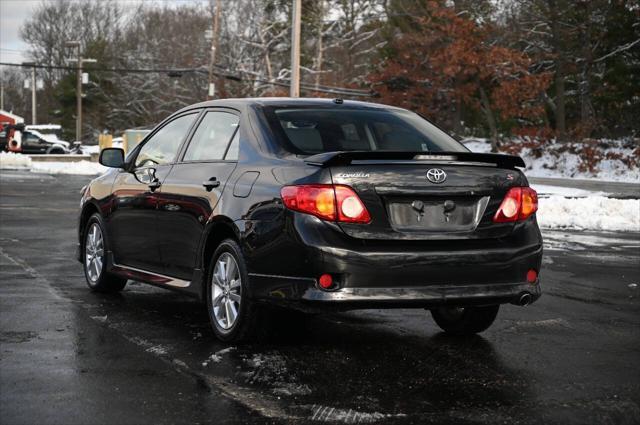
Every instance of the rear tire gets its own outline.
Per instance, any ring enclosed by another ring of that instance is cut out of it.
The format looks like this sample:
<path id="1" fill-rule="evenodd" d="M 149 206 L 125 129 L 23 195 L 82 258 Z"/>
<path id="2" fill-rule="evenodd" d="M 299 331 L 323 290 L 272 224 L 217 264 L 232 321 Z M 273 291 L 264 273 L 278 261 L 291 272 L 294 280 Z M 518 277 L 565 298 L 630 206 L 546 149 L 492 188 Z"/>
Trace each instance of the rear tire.
<path id="1" fill-rule="evenodd" d="M 112 293 L 122 291 L 128 280 L 111 274 L 106 271 L 106 257 L 107 247 L 103 222 L 99 214 L 95 213 L 88 220 L 83 234 L 82 253 L 82 257 L 83 267 L 87 284 L 92 291 L 107 293 Z"/>
<path id="2" fill-rule="evenodd" d="M 226 239 L 220 243 L 213 256 L 209 265 L 207 277 L 207 308 L 211 326 L 217 338 L 225 342 L 246 342 L 257 338 L 266 327 L 260 319 L 264 311 L 249 298 L 247 289 L 249 279 L 241 249 L 233 239 Z"/>
<path id="3" fill-rule="evenodd" d="M 436 323 L 444 332 L 454 335 L 470 335 L 482 332 L 489 328 L 496 319 L 500 305 L 490 305 L 492 306 L 470 307 L 441 307 L 431 310 L 432 317 Z"/>

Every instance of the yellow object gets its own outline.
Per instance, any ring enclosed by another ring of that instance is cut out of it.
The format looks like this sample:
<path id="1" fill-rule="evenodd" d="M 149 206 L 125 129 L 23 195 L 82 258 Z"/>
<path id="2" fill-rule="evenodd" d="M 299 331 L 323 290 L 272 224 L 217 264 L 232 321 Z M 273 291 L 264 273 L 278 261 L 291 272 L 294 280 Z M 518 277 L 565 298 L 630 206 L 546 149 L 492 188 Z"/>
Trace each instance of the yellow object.
<path id="1" fill-rule="evenodd" d="M 99 146 L 101 152 L 103 149 L 112 147 L 112 135 L 108 134 L 100 134 L 99 137 Z"/>

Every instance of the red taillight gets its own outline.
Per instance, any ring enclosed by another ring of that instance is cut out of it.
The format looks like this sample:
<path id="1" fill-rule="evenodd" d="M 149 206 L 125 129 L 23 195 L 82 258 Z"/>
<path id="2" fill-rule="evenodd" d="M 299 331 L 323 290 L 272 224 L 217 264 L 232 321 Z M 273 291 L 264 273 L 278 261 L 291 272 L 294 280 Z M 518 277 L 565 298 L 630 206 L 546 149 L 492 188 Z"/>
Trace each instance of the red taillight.
<path id="1" fill-rule="evenodd" d="M 538 275 L 537 271 L 533 269 L 529 269 L 531 270 L 528 270 L 526 277 L 528 283 L 534 284 L 537 281 Z"/>
<path id="2" fill-rule="evenodd" d="M 494 216 L 493 221 L 498 223 L 507 222 L 513 222 L 523 220 L 527 218 L 536 212 L 538 208 L 538 201 L 537 192 L 529 187 L 514 187 L 509 190 L 505 196 L 498 210 Z"/>
<path id="3" fill-rule="evenodd" d="M 286 207 L 293 210 L 311 214 L 326 220 L 355 223 L 368 223 L 371 219 L 369 214 L 366 208 L 356 193 L 351 187 L 343 185 L 300 185 L 296 186 L 286 186 L 281 189 L 281 196 Z"/>
<path id="4" fill-rule="evenodd" d="M 331 185 L 302 185 L 298 186 L 286 186 L 281 189 L 281 196 L 286 207 L 292 210 L 308 213 L 327 220 L 335 220 L 336 216 L 334 187 Z"/>

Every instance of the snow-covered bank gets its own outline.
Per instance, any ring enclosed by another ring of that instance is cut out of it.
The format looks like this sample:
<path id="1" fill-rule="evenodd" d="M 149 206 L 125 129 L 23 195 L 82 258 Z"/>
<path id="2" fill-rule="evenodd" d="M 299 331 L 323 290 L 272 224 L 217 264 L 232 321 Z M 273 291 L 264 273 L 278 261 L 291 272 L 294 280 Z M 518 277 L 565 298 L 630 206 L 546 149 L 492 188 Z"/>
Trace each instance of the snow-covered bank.
<path id="1" fill-rule="evenodd" d="M 614 199 L 598 195 L 573 198 L 560 195 L 551 195 L 547 197 L 540 197 L 537 217 L 540 227 L 544 229 L 573 229 L 640 232 L 640 199 Z"/>
<path id="2" fill-rule="evenodd" d="M 32 161 L 30 156 L 8 152 L 0 152 L 0 170 L 4 169 L 11 170 L 29 170 L 36 173 L 59 174 L 94 175 L 102 174 L 107 168 L 97 163 L 83 160 L 76 162 L 48 162 Z"/>
<path id="3" fill-rule="evenodd" d="M 527 175 L 531 177 L 544 177 L 590 179 L 640 183 L 640 147 L 631 140 L 594 140 L 586 142 L 558 143 L 552 141 L 542 142 L 526 138 L 512 140 L 507 144 L 503 144 L 500 149 L 502 153 L 516 154 L 522 157 L 525 162 Z M 485 153 L 491 150 L 490 142 L 486 139 L 480 138 L 468 138 L 461 141 L 472 151 Z"/>

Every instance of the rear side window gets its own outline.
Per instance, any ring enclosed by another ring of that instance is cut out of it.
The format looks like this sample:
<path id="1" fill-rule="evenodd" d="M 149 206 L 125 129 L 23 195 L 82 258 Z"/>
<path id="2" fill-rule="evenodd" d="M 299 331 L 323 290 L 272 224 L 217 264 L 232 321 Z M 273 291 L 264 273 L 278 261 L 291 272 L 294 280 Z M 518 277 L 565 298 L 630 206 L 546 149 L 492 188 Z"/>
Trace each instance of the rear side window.
<path id="1" fill-rule="evenodd" d="M 167 124 L 152 136 L 141 148 L 135 162 L 136 167 L 151 165 L 162 165 L 170 163 L 174 160 L 180 147 L 198 113 L 193 113 L 178 117 Z"/>
<path id="2" fill-rule="evenodd" d="M 280 136 L 285 147 L 294 153 L 309 154 L 336 151 L 399 151 L 422 152 L 467 152 L 466 148 L 441 130 L 418 115 L 408 111 L 392 110 L 325 108 L 273 108 L 264 110 L 275 133 Z"/>
<path id="3" fill-rule="evenodd" d="M 225 156 L 225 160 L 229 160 L 233 161 L 238 160 L 239 150 L 239 132 L 240 134 L 239 128 L 235 133 L 235 134 L 227 152 Z"/>
<path id="4" fill-rule="evenodd" d="M 222 160 L 232 137 L 238 127 L 239 117 L 234 114 L 223 112 L 212 111 L 206 113 L 195 132 L 189 145 L 184 157 L 184 161 L 193 161 Z"/>

